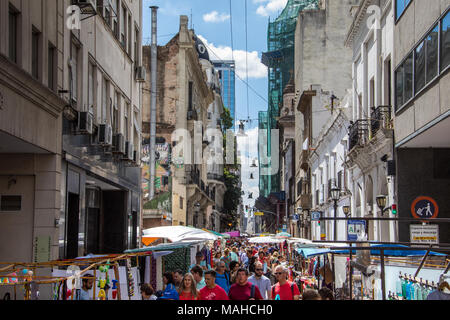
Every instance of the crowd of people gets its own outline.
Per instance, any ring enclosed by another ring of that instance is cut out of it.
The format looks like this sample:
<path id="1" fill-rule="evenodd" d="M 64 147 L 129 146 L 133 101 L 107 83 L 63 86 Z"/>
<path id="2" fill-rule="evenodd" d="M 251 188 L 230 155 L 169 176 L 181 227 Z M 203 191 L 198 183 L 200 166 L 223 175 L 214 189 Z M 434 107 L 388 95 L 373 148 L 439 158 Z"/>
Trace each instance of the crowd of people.
<path id="1" fill-rule="evenodd" d="M 250 300 L 334 300 L 333 291 L 325 287 L 319 290 L 307 289 L 301 293 L 295 281 L 289 281 L 289 272 L 287 265 L 286 257 L 279 253 L 277 247 L 267 246 L 258 247 L 244 242 L 236 242 L 232 245 L 228 246 L 223 250 L 219 249 L 214 253 L 210 263 L 204 260 L 204 256 L 200 251 L 196 255 L 196 262 L 189 267 L 189 272 L 185 274 L 180 270 L 173 272 L 166 272 L 163 276 L 164 290 L 160 292 L 154 292 L 153 288 L 148 284 L 141 285 L 141 294 L 143 299 L 148 300 L 164 299 L 173 300 L 233 300 L 237 301 Z"/>

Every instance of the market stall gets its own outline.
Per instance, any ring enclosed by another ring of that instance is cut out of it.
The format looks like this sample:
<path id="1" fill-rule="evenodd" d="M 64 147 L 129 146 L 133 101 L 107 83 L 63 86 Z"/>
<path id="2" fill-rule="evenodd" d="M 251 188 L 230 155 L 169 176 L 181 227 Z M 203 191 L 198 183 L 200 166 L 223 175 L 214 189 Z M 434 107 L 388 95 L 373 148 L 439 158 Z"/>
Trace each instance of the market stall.
<path id="1" fill-rule="evenodd" d="M 353 247 L 343 250 L 333 250 L 335 256 L 336 289 L 337 296 L 343 299 L 370 300 L 381 300 L 385 299 L 400 300 L 423 300 L 426 292 L 428 293 L 437 288 L 439 279 L 444 272 L 450 261 L 445 253 L 430 251 L 431 247 L 427 248 L 417 248 L 393 244 L 386 245 L 380 244 L 359 243 L 357 247 Z M 407 286 L 416 291 L 412 295 L 408 289 L 408 294 L 401 288 Z M 448 248 L 438 248 L 439 251 L 448 252 Z"/>

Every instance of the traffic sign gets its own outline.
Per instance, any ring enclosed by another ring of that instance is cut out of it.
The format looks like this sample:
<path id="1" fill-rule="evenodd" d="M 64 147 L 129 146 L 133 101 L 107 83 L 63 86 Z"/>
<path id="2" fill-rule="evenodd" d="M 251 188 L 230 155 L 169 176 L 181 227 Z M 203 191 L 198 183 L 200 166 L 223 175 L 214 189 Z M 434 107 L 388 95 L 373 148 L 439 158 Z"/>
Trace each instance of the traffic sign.
<path id="1" fill-rule="evenodd" d="M 419 225 L 412 225 L 414 224 L 410 225 L 410 242 L 419 243 L 434 244 L 438 244 L 439 242 L 439 226 L 437 225 L 425 225 L 427 226 Z"/>
<path id="2" fill-rule="evenodd" d="M 366 221 L 364 220 L 348 220 L 347 227 L 347 241 L 357 241 L 358 239 L 358 235 L 364 233 L 365 233 L 366 227 Z"/>
<path id="3" fill-rule="evenodd" d="M 439 208 L 436 201 L 433 198 L 425 196 L 422 196 L 417 198 L 412 202 L 411 207 L 411 212 L 414 218 L 419 219 L 432 219 L 437 218 L 439 212 Z"/>
<path id="4" fill-rule="evenodd" d="M 319 221 L 321 217 L 321 212 L 311 212 L 311 220 L 314 221 Z"/>
<path id="5" fill-rule="evenodd" d="M 255 212 L 254 215 L 257 216 L 264 216 L 264 213 L 262 212 Z"/>

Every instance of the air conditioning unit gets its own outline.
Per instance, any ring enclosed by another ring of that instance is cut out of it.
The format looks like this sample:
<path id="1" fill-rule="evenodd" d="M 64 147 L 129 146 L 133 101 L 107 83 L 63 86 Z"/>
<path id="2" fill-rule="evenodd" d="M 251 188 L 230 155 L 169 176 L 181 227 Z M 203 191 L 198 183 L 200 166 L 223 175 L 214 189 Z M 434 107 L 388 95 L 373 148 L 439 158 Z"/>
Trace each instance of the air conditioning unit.
<path id="1" fill-rule="evenodd" d="M 127 141 L 125 147 L 125 155 L 124 159 L 126 160 L 133 161 L 134 159 L 134 145 L 129 141 Z"/>
<path id="2" fill-rule="evenodd" d="M 141 66 L 137 66 L 135 70 L 135 80 L 139 82 L 145 82 L 146 80 L 146 71 L 145 67 Z"/>
<path id="3" fill-rule="evenodd" d="M 112 144 L 112 127 L 108 124 L 100 124 L 99 127 L 99 131 L 98 138 L 99 144 L 103 145 L 107 145 L 111 146 Z"/>
<path id="4" fill-rule="evenodd" d="M 125 154 L 125 138 L 123 134 L 117 134 L 113 136 L 113 146 L 114 148 L 113 153 L 118 154 Z"/>
<path id="5" fill-rule="evenodd" d="M 78 115 L 78 133 L 83 134 L 93 134 L 93 115 L 89 112 L 79 112 Z"/>

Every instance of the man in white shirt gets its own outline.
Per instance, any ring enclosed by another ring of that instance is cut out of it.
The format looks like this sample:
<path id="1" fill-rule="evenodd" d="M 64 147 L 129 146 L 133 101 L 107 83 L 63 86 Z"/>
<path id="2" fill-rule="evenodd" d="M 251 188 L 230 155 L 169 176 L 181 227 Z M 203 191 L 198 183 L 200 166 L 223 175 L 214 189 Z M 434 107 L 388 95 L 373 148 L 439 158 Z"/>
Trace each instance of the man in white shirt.
<path id="1" fill-rule="evenodd" d="M 255 274 L 248 278 L 248 282 L 249 282 L 255 285 L 259 288 L 261 294 L 265 301 L 266 300 L 272 300 L 271 291 L 271 283 L 270 279 L 263 275 L 264 271 L 262 263 L 258 262 L 256 263 L 255 264 Z"/>

